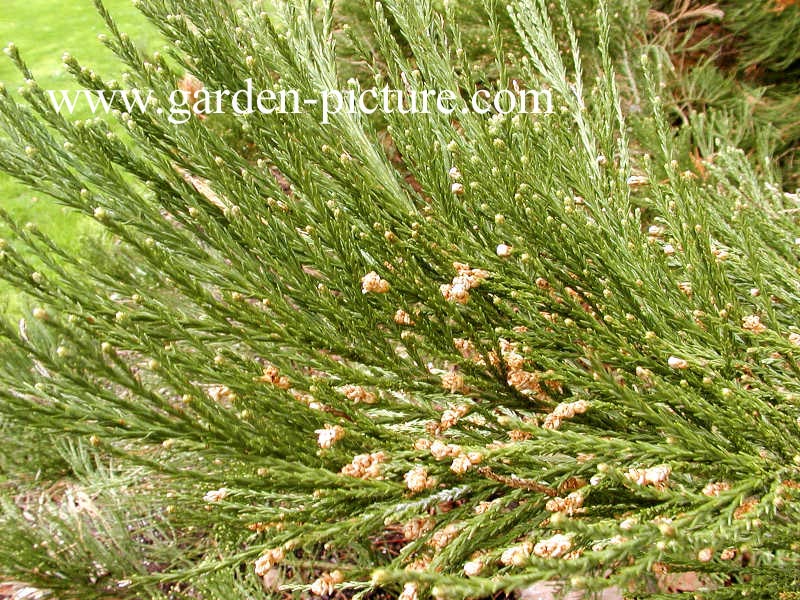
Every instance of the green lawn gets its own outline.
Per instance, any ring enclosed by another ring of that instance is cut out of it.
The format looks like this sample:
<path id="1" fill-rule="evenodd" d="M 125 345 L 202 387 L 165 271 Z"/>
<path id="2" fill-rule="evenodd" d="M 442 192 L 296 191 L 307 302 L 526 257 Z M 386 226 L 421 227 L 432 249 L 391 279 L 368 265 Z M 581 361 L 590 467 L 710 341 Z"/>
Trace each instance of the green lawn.
<path id="1" fill-rule="evenodd" d="M 63 68 L 61 58 L 65 50 L 75 56 L 80 62 L 108 78 L 117 78 L 123 67 L 110 52 L 97 40 L 97 35 L 105 31 L 104 24 L 96 12 L 91 0 L 71 0 L 55 3 L 51 0 L 1 0 L 0 13 L 0 46 L 14 41 L 43 89 L 77 89 L 76 85 Z M 0 172 L 0 205 L 22 223 L 33 222 L 59 242 L 67 247 L 77 248 L 85 237 L 93 233 L 93 223 L 57 205 L 47 198 L 38 198 L 28 189 Z M 157 33 L 133 7 L 130 0 L 105 0 L 105 4 L 122 30 L 146 47 L 153 48 L 159 43 Z M 8 58 L 0 53 L 0 80 L 11 90 L 17 89 L 22 82 L 22 77 Z M 0 288 L 0 296 L 14 304 L 16 300 Z M 9 231 L 0 224 L 0 237 L 8 237 Z M 88 113 L 76 114 L 75 118 L 88 117 Z"/>

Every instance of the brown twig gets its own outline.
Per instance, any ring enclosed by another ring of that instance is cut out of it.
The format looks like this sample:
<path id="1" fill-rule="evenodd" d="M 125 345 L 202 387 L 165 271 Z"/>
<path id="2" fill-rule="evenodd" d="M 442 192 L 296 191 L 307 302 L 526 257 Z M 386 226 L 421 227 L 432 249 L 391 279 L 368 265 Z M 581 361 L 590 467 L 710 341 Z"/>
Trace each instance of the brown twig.
<path id="1" fill-rule="evenodd" d="M 506 485 L 513 488 L 532 490 L 546 495 L 550 497 L 557 497 L 557 491 L 540 483 L 530 480 L 522 479 L 516 476 L 505 476 L 493 472 L 490 467 L 482 467 L 477 470 L 483 476 Z"/>

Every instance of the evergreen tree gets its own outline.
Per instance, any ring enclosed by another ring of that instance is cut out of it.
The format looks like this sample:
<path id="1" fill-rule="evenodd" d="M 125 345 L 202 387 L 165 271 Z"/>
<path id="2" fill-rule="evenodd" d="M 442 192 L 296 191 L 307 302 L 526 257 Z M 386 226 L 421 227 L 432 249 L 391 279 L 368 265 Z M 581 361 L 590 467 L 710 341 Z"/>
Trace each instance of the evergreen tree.
<path id="1" fill-rule="evenodd" d="M 796 147 L 796 138 L 741 109 L 748 101 L 730 72 L 713 72 L 730 96 L 720 105 L 694 106 L 681 75 L 677 85 L 667 43 L 647 26 L 647 3 L 524 0 L 434 4 L 428 0 L 388 0 L 334 9 L 333 3 L 138 0 L 137 4 L 169 42 L 170 54 L 147 54 L 120 31 L 97 0 L 110 32 L 105 42 L 128 66 L 122 82 L 106 81 L 67 55 L 66 66 L 87 90 L 152 89 L 165 109 L 176 86 L 230 89 L 296 90 L 307 99 L 337 88 L 450 89 L 458 99 L 455 114 L 335 114 L 323 125 L 319 104 L 297 114 L 252 114 L 235 121 L 248 151 L 213 118 L 171 124 L 168 111 L 128 112 L 118 101 L 115 126 L 100 118 L 75 123 L 57 113 L 14 46 L 6 50 L 26 80 L 18 95 L 0 90 L 0 168 L 99 223 L 110 241 L 84 256 L 66 253 L 37 229 L 2 215 L 15 235 L 2 243 L 0 276 L 31 299 L 26 315 L 2 321 L 0 409 L 8 439 L 0 534 L 0 573 L 61 598 L 258 598 L 306 592 L 319 596 L 466 598 L 509 592 L 542 581 L 567 589 L 598 591 L 615 586 L 631 597 L 659 598 L 684 573 L 696 574 L 706 598 L 793 598 L 800 592 L 800 331 L 798 194 L 786 186 L 798 169 L 777 150 Z M 465 98 L 481 87 L 494 92 L 514 88 L 551 89 L 557 110 L 549 115 L 482 115 L 466 109 Z M 769 42 L 770 66 L 790 74 L 789 47 Z M 781 17 L 796 28 L 798 8 L 785 2 Z"/>

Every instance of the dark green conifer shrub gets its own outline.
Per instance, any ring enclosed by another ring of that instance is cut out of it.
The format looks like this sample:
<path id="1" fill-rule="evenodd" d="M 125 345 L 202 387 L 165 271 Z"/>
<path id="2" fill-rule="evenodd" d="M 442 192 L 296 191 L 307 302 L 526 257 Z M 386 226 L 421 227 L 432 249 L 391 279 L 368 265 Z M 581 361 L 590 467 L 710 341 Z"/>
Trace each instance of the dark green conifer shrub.
<path id="1" fill-rule="evenodd" d="M 3 319 L 0 407 L 4 425 L 26 436 L 9 462 L 0 520 L 0 573 L 58 598 L 263 598 L 305 593 L 328 597 L 479 598 L 544 582 L 572 590 L 618 590 L 632 597 L 661 598 L 681 574 L 692 573 L 706 598 L 791 598 L 800 588 L 800 370 L 799 193 L 787 185 L 797 168 L 775 156 L 782 141 L 765 121 L 709 104 L 690 118 L 677 119 L 669 48 L 650 37 L 641 3 L 512 1 L 508 7 L 489 1 L 483 23 L 476 4 L 399 0 L 360 4 L 360 15 L 329 3 L 138 0 L 139 7 L 163 32 L 170 54 L 148 54 L 109 22 L 108 46 L 128 64 L 123 82 L 108 82 L 67 56 L 66 65 L 86 89 L 153 88 L 163 106 L 188 71 L 209 89 L 269 88 L 298 90 L 304 99 L 349 86 L 450 90 L 460 99 L 479 88 L 549 87 L 556 101 L 553 115 L 501 115 L 458 111 L 446 114 L 336 114 L 324 125 L 317 105 L 299 114 L 254 114 L 241 118 L 229 137 L 199 118 L 174 126 L 166 113 L 117 111 L 115 127 L 102 118 L 75 123 L 56 113 L 16 47 L 6 49 L 26 80 L 18 95 L 0 90 L 0 168 L 99 223 L 114 240 L 103 260 L 66 253 L 35 228 L 7 220 L 15 235 L 1 244 L 0 276 L 31 299 L 24 319 Z M 36 476 L 38 454 L 53 467 Z"/>

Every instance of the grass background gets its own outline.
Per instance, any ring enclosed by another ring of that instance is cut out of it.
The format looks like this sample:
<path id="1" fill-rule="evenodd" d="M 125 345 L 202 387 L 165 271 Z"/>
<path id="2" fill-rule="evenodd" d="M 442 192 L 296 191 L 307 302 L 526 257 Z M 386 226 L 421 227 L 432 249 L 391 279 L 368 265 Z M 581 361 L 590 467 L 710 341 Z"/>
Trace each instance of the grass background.
<path id="1" fill-rule="evenodd" d="M 69 0 L 62 2 L 47 0 L 0 0 L 0 44 L 4 47 L 10 42 L 15 43 L 43 89 L 70 90 L 79 88 L 63 67 L 61 58 L 64 52 L 69 52 L 85 65 L 107 78 L 118 78 L 124 66 L 98 41 L 97 35 L 105 31 L 105 25 L 95 10 L 92 0 Z M 66 248 L 76 251 L 89 238 L 98 234 L 91 221 L 45 198 L 37 198 L 34 192 L 0 172 L 0 205 L 20 223 L 32 222 Z M 159 43 L 157 32 L 132 5 L 131 0 L 104 0 L 105 4 L 122 30 L 143 47 L 154 50 Z M 23 82 L 21 75 L 6 56 L 0 54 L 0 80 L 10 90 L 16 90 Z M 0 311 L 4 303 L 8 310 L 14 310 L 21 300 L 7 289 L 0 287 Z M 11 237 L 7 227 L 0 223 L 0 237 Z M 90 117 L 89 110 L 74 114 L 75 119 Z"/>

